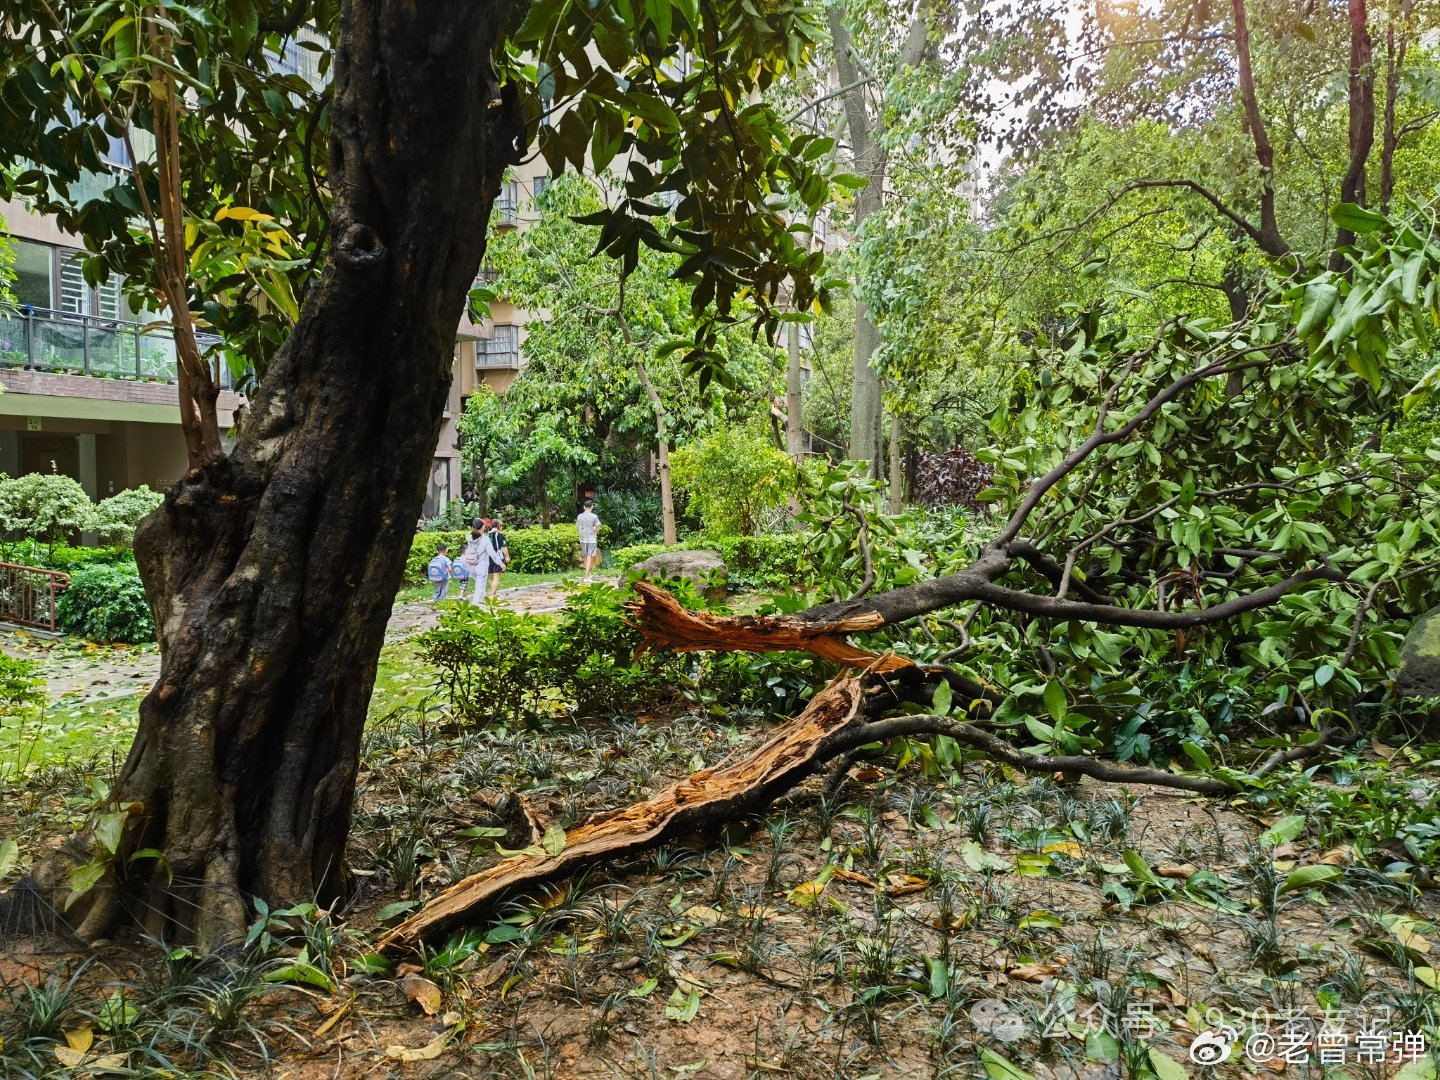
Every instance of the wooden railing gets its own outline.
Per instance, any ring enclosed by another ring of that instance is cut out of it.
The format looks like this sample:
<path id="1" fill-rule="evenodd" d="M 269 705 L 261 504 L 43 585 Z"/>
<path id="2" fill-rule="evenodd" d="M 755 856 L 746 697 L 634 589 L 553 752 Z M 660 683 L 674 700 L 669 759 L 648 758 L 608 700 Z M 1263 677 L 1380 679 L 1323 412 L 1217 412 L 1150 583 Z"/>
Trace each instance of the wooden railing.
<path id="1" fill-rule="evenodd" d="M 70 575 L 56 571 L 10 563 L 0 562 L 0 620 L 46 629 L 52 632 L 56 630 L 56 599 L 70 584 Z"/>

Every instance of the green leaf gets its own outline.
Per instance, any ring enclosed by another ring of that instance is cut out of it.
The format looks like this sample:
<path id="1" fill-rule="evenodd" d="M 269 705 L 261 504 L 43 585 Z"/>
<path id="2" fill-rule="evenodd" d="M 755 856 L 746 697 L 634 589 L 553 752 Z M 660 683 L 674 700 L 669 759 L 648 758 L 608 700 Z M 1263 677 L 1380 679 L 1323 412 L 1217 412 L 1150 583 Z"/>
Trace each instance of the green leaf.
<path id="1" fill-rule="evenodd" d="M 566 831 L 560 825 L 552 825 L 545 830 L 541 845 L 545 852 L 552 857 L 557 856 L 564 850 L 566 842 Z"/>
<path id="2" fill-rule="evenodd" d="M 992 1080 L 1035 1080 L 1033 1074 L 1029 1073 L 1015 1065 L 1005 1058 L 991 1050 L 981 1047 L 979 1051 L 979 1056 L 987 1076 Z"/>
<path id="3" fill-rule="evenodd" d="M 71 870 L 67 882 L 72 893 L 64 905 L 68 908 L 73 901 L 95 886 L 110 867 L 110 860 L 97 858 Z"/>
<path id="4" fill-rule="evenodd" d="M 312 985 L 333 993 L 336 988 L 331 977 L 312 964 L 298 959 L 266 973 L 261 977 L 268 982 L 297 982 Z"/>
<path id="5" fill-rule="evenodd" d="M 124 827 L 129 815 L 126 810 L 102 815 L 96 819 L 93 827 L 95 839 L 107 853 L 114 855 L 118 850 Z"/>
<path id="6" fill-rule="evenodd" d="M 1303 340 L 1322 325 L 1333 309 L 1339 298 L 1339 291 L 1335 285 L 1325 281 L 1310 282 L 1304 289 L 1302 308 L 1296 331 L 1297 337 Z"/>
<path id="7" fill-rule="evenodd" d="M 939 715 L 948 715 L 952 708 L 952 689 L 948 682 L 943 681 L 936 687 L 932 700 L 932 711 Z"/>
<path id="8" fill-rule="evenodd" d="M 1262 845 L 1271 846 L 1276 846 L 1295 839 L 1304 832 L 1306 824 L 1306 818 L 1299 815 L 1291 815 L 1281 819 L 1259 835 L 1258 840 Z"/>
<path id="9" fill-rule="evenodd" d="M 1287 876 L 1278 891 L 1282 894 L 1297 890 L 1327 883 L 1340 878 L 1343 872 L 1340 867 L 1327 865 L 1310 865 L 1297 868 Z"/>
<path id="10" fill-rule="evenodd" d="M 928 956 L 925 960 L 929 978 L 929 996 L 932 1000 L 944 997 L 947 992 L 949 983 L 949 972 L 947 964 L 941 959 Z"/>
<path id="11" fill-rule="evenodd" d="M 672 993 L 667 1003 L 665 1011 L 666 1019 L 684 1023 L 692 1021 L 698 1013 L 700 1001 L 699 991 L 692 988 L 687 997 L 684 991 L 677 987 Z"/>
<path id="12" fill-rule="evenodd" d="M 127 1000 L 123 990 L 117 988 L 104 1002 L 97 1016 L 99 1026 L 107 1033 L 130 1027 L 139 1017 L 139 1010 Z"/>
<path id="13" fill-rule="evenodd" d="M 1400 1071 L 1394 1074 L 1392 1080 L 1436 1080 L 1437 1074 L 1437 1061 L 1431 1056 L 1427 1055 L 1405 1065 Z"/>
<path id="14" fill-rule="evenodd" d="M 1115 1038 L 1104 1030 L 1090 1032 L 1086 1037 L 1085 1042 L 1086 1055 L 1093 1060 L 1100 1061 L 1111 1061 L 1118 1060 L 1120 1053 L 1119 1045 Z"/>
<path id="15" fill-rule="evenodd" d="M 1207 771 L 1213 769 L 1213 762 L 1203 747 L 1191 741 L 1186 741 L 1181 744 L 1182 749 L 1198 770 Z"/>
<path id="16" fill-rule="evenodd" d="M 4 880 L 14 869 L 18 863 L 19 853 L 18 842 L 13 838 L 7 838 L 0 842 L 0 881 Z"/>
<path id="17" fill-rule="evenodd" d="M 1122 856 L 1124 863 L 1136 879 L 1146 884 L 1156 886 L 1160 885 L 1160 880 L 1143 857 L 1133 849 L 1126 849 Z"/>
<path id="18" fill-rule="evenodd" d="M 1173 1059 L 1164 1054 L 1157 1047 L 1150 1047 L 1148 1053 L 1150 1064 L 1158 1080 L 1188 1080 L 1188 1074 L 1185 1068 Z"/>
<path id="19" fill-rule="evenodd" d="M 1067 711 L 1067 706 L 1064 688 L 1060 680 L 1054 678 L 1045 687 L 1043 698 L 1045 707 L 1055 724 L 1063 724 Z"/>
<path id="20" fill-rule="evenodd" d="M 1385 216 L 1366 209 L 1355 204 L 1342 202 L 1333 207 L 1330 213 L 1332 221 L 1340 228 L 1358 234 L 1368 234 L 1387 224 L 1389 220 Z"/>
<path id="21" fill-rule="evenodd" d="M 1332 665 L 1328 664 L 1324 664 L 1315 670 L 1314 678 L 1315 684 L 1319 687 L 1324 687 L 1331 681 L 1336 673 L 1336 668 Z"/>

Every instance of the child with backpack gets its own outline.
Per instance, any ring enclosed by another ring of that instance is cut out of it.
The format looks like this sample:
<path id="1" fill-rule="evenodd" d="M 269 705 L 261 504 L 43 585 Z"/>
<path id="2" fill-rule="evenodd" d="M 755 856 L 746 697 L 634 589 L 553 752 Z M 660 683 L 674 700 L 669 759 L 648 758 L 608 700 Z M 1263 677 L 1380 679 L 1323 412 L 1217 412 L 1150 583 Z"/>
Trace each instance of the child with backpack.
<path id="1" fill-rule="evenodd" d="M 452 568 L 452 563 L 447 554 L 448 548 L 446 543 L 442 542 L 437 545 L 437 553 L 428 566 L 428 578 L 434 585 L 433 603 L 438 603 L 447 599 L 448 591 Z"/>

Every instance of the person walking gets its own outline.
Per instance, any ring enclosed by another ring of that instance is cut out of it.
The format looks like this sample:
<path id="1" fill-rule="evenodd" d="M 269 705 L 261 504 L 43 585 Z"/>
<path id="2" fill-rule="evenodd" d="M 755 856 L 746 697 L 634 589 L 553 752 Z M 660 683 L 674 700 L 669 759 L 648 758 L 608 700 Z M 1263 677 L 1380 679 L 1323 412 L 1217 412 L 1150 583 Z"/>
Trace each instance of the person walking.
<path id="1" fill-rule="evenodd" d="M 462 560 L 471 590 L 470 603 L 479 603 L 491 560 L 492 549 L 490 545 L 489 521 L 478 517 L 472 520 L 472 530 L 466 540 Z M 462 583 L 460 599 L 464 599 L 465 587 Z"/>
<path id="2" fill-rule="evenodd" d="M 438 603 L 446 600 L 452 571 L 452 562 L 447 554 L 448 548 L 446 543 L 442 542 L 437 544 L 437 554 L 428 565 L 428 578 L 434 585 L 433 603 Z"/>
<path id="3" fill-rule="evenodd" d="M 500 579 L 510 560 L 507 542 L 502 529 L 502 522 L 498 516 L 490 520 L 487 535 L 489 543 L 489 566 L 488 570 L 489 582 L 488 597 L 495 600 L 500 590 Z"/>
<path id="4" fill-rule="evenodd" d="M 600 527 L 600 520 L 593 510 L 594 505 L 593 500 L 586 499 L 582 511 L 577 517 L 576 523 L 582 558 L 583 573 L 582 584 L 590 584 L 593 573 L 599 566 L 601 556 L 598 544 L 598 531 Z"/>

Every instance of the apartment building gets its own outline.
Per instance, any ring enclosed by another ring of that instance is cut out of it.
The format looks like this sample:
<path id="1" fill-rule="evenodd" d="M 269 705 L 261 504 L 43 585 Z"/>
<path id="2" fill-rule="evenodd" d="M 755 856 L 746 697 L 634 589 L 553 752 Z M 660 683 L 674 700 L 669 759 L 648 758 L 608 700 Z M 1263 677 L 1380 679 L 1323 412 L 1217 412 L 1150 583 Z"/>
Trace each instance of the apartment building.
<path id="1" fill-rule="evenodd" d="M 0 200 L 0 209 L 13 253 L 15 310 L 0 314 L 0 471 L 11 476 L 31 472 L 58 472 L 75 478 L 97 501 L 128 487 L 164 488 L 181 475 L 187 459 L 179 421 L 175 347 L 170 334 L 145 329 L 157 316 L 131 309 L 116 278 L 95 289 L 86 283 L 82 272 L 83 242 L 61 230 L 53 219 L 31 213 L 21 202 Z M 227 388 L 218 400 L 221 425 L 231 427 L 241 397 Z"/>
<path id="2" fill-rule="evenodd" d="M 33 213 L 22 202 L 0 200 L 0 214 L 14 257 L 16 311 L 0 313 L 0 472 L 56 471 L 75 477 L 96 500 L 141 483 L 162 490 L 182 474 L 186 459 L 179 418 L 174 342 L 155 314 L 132 310 L 116 278 L 97 288 L 83 280 L 83 241 L 62 231 L 54 219 Z M 503 395 L 521 373 L 526 325 L 538 315 L 518 308 L 503 297 L 491 304 L 490 318 L 478 324 L 465 315 L 456 331 L 454 376 L 422 511 L 424 517 L 436 516 L 465 491 L 458 425 L 468 397 L 482 387 Z M 491 230 L 523 229 L 537 218 L 536 200 L 549 182 L 548 168 L 538 153 L 507 175 L 492 212 Z M 304 31 L 271 60 L 278 69 L 297 73 L 318 87 L 323 80 Z M 244 398 L 228 387 L 218 400 L 221 430 L 231 427 Z M 123 141 L 115 139 L 104 158 L 115 172 L 131 166 Z M 817 242 L 830 247 L 834 239 L 823 220 L 815 222 Z M 113 171 L 86 179 L 99 189 L 112 182 Z M 494 282 L 494 272 L 481 266 L 477 284 Z"/>

